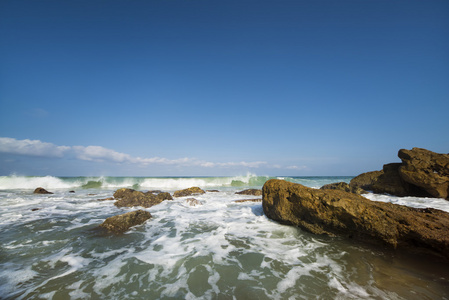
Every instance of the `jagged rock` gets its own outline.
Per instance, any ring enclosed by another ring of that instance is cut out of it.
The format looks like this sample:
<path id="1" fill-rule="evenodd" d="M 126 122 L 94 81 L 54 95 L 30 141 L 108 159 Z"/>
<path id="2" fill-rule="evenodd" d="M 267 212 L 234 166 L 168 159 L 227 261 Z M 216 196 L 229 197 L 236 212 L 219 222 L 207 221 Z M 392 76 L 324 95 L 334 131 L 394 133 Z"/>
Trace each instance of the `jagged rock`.
<path id="1" fill-rule="evenodd" d="M 146 211 L 142 210 L 134 211 L 119 215 L 110 217 L 105 220 L 100 226 L 100 227 L 104 228 L 113 233 L 118 234 L 126 232 L 131 227 L 142 224 L 147 220 L 152 217 L 150 213 Z"/>
<path id="2" fill-rule="evenodd" d="M 382 173 L 377 179 L 377 181 L 372 184 L 371 189 L 374 193 L 387 193 L 392 195 L 401 196 L 405 196 L 410 195 L 413 188 L 403 181 L 399 175 L 399 169 L 402 163 L 392 163 L 388 164 L 384 164 Z"/>
<path id="3" fill-rule="evenodd" d="M 265 183 L 263 189 L 263 209 L 266 216 L 280 223 L 294 225 L 315 234 L 340 235 L 371 243 L 383 244 L 396 248 L 411 250 L 418 252 L 435 254 L 449 259 L 449 213 L 434 209 L 419 209 L 388 203 L 371 201 L 359 195 L 338 190 L 321 190 L 309 188 L 302 185 L 280 180 L 272 179 Z"/>
<path id="4" fill-rule="evenodd" d="M 243 195 L 248 195 L 261 196 L 262 194 L 262 190 L 258 189 L 246 189 L 248 190 L 239 191 L 241 192 L 236 192 L 236 194 Z"/>
<path id="5" fill-rule="evenodd" d="M 176 197 L 183 197 L 198 194 L 204 194 L 205 192 L 205 191 L 198 187 L 193 187 L 185 189 L 176 191 L 175 191 L 173 196 Z"/>
<path id="6" fill-rule="evenodd" d="M 373 171 L 369 172 L 363 173 L 355 177 L 351 180 L 349 184 L 351 188 L 360 188 L 366 191 L 372 191 L 372 186 L 376 183 L 378 179 L 383 173 L 383 171 Z"/>
<path id="7" fill-rule="evenodd" d="M 252 202 L 262 202 L 262 199 L 242 199 L 240 200 L 236 200 L 233 202 L 237 203 Z"/>
<path id="8" fill-rule="evenodd" d="M 405 181 L 418 187 L 425 191 L 433 197 L 449 199 L 449 154 L 441 154 L 420 148 L 414 148 L 411 150 L 401 149 L 398 154 L 399 158 L 402 160 L 402 164 L 399 170 L 400 177 Z"/>
<path id="9" fill-rule="evenodd" d="M 118 190 L 114 194 L 114 198 L 118 200 L 113 204 L 119 207 L 128 207 L 141 206 L 147 208 L 158 204 L 165 200 L 172 200 L 171 194 L 167 193 L 163 193 L 156 195 L 149 193 L 145 193 L 131 189 L 123 188 Z"/>
<path id="10" fill-rule="evenodd" d="M 191 206 L 203 205 L 203 202 L 200 201 L 194 198 L 189 198 L 184 201 Z"/>
<path id="11" fill-rule="evenodd" d="M 36 194 L 53 194 L 53 193 L 48 191 L 41 187 L 39 187 L 35 189 L 33 193 Z"/>
<path id="12" fill-rule="evenodd" d="M 351 187 L 348 183 L 342 182 L 336 182 L 338 183 L 333 183 L 322 186 L 320 189 L 343 190 L 341 191 L 344 191 L 349 192 L 357 194 L 362 194 L 367 193 L 366 191 L 360 188 L 356 187 L 357 186 Z"/>

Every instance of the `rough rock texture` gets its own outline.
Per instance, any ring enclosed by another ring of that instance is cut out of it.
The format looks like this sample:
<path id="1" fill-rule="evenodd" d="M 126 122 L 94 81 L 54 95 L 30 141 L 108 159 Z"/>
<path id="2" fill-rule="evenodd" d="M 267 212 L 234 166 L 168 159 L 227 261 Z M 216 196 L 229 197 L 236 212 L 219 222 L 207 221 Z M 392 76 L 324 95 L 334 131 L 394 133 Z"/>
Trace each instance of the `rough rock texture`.
<path id="1" fill-rule="evenodd" d="M 449 213 L 434 209 L 418 209 L 387 203 L 371 201 L 359 195 L 338 190 L 318 190 L 285 181 L 272 179 L 266 182 L 263 188 L 263 209 L 266 216 L 283 224 L 295 225 L 310 232 L 318 234 L 341 235 L 367 242 L 387 245 L 398 248 L 439 255 L 449 259 Z"/>
<path id="2" fill-rule="evenodd" d="M 411 150 L 401 149 L 398 154 L 399 157 L 402 161 L 402 165 L 399 169 L 399 172 L 402 179 L 407 182 L 421 188 L 434 197 L 449 199 L 449 154 L 441 154 L 420 148 L 414 148 Z"/>
<path id="3" fill-rule="evenodd" d="M 376 183 L 378 179 L 383 173 L 383 171 L 373 171 L 369 172 L 363 173 L 355 177 L 351 180 L 349 184 L 351 188 L 360 188 L 367 191 L 372 191 L 372 185 Z"/>
<path id="4" fill-rule="evenodd" d="M 248 195 L 261 196 L 262 194 L 262 190 L 256 189 L 246 189 L 248 190 L 239 191 L 241 192 L 236 192 L 236 194 L 244 195 Z"/>
<path id="5" fill-rule="evenodd" d="M 322 186 L 320 189 L 343 190 L 341 191 L 344 191 L 349 192 L 357 194 L 362 194 L 367 193 L 366 191 L 362 189 L 355 186 L 352 187 L 348 184 L 344 182 L 336 182 L 338 183 L 333 183 Z"/>
<path id="6" fill-rule="evenodd" d="M 172 196 L 177 197 L 183 197 L 192 195 L 197 194 L 204 194 L 205 192 L 205 191 L 198 187 L 191 187 L 191 188 L 175 191 L 174 195 Z"/>
<path id="7" fill-rule="evenodd" d="M 118 190 L 114 194 L 114 198 L 118 200 L 113 204 L 119 207 L 128 207 L 141 206 L 147 208 L 158 204 L 165 200 L 172 200 L 171 194 L 167 193 L 162 193 L 155 195 L 149 192 L 145 193 L 131 189 L 123 188 Z"/>
<path id="8" fill-rule="evenodd" d="M 146 211 L 142 210 L 134 211 L 119 215 L 107 218 L 100 226 L 100 227 L 104 228 L 113 233 L 118 234 L 126 232 L 131 227 L 142 224 L 147 220 L 152 217 L 150 213 Z"/>
<path id="9" fill-rule="evenodd" d="M 398 154 L 403 163 L 393 163 L 384 165 L 382 171 L 375 171 L 362 174 L 352 179 L 350 183 L 350 187 L 357 187 L 377 193 L 386 193 L 397 196 L 435 197 L 449 199 L 449 154 L 441 154 L 420 148 L 414 148 L 410 150 L 401 149 Z"/>
<path id="10" fill-rule="evenodd" d="M 34 194 L 53 194 L 52 192 L 48 192 L 48 191 L 41 187 L 39 187 L 34 190 Z"/>

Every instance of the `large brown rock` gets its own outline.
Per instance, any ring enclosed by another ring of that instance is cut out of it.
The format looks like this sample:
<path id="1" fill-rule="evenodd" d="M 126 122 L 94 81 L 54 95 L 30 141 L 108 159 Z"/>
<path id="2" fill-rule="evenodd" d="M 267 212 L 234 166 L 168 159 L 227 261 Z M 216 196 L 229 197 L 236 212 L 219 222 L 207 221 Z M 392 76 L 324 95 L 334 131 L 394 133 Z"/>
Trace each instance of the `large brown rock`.
<path id="1" fill-rule="evenodd" d="M 198 187 L 193 187 L 185 189 L 176 191 L 175 191 L 173 196 L 176 197 L 182 197 L 199 194 L 204 194 L 205 192 L 205 191 Z"/>
<path id="2" fill-rule="evenodd" d="M 419 209 L 387 203 L 371 201 L 359 195 L 338 190 L 321 190 L 309 188 L 302 185 L 280 180 L 273 179 L 266 182 L 263 188 L 263 209 L 266 216 L 281 223 L 297 226 L 307 231 L 318 234 L 340 235 L 371 243 L 388 245 L 392 247 L 439 255 L 449 259 L 449 213 L 434 209 Z"/>
<path id="3" fill-rule="evenodd" d="M 402 160 L 402 164 L 398 171 L 403 180 L 424 190 L 433 197 L 449 199 L 449 154 L 441 154 L 420 148 L 414 148 L 411 150 L 401 149 L 398 154 L 399 158 Z"/>
<path id="4" fill-rule="evenodd" d="M 141 206 L 147 208 L 158 204 L 165 200 L 172 200 L 171 194 L 167 193 L 162 193 L 155 195 L 149 192 L 145 193 L 131 189 L 123 188 L 118 190 L 114 194 L 114 198 L 118 200 L 113 204 L 119 207 L 128 207 Z"/>
<path id="5" fill-rule="evenodd" d="M 119 215 L 110 217 L 105 220 L 100 226 L 100 227 L 104 228 L 113 233 L 118 234 L 123 233 L 130 229 L 131 227 L 142 224 L 153 216 L 149 212 L 142 210 L 138 210 Z"/>

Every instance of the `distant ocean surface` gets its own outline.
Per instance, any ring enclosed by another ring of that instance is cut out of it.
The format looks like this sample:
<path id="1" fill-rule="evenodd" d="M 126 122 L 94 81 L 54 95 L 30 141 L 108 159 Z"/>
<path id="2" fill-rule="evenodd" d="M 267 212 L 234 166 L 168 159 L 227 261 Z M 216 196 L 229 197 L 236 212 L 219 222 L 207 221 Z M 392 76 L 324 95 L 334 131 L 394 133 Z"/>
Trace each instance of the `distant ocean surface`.
<path id="1" fill-rule="evenodd" d="M 249 188 L 261 188 L 268 179 L 279 178 L 316 188 L 332 182 L 349 182 L 353 177 L 270 177 L 250 175 L 227 177 L 37 177 L 0 176 L 0 299 L 408 299 L 449 299 L 449 269 L 447 264 L 424 260 L 380 248 L 374 248 L 343 239 L 309 234 L 294 227 L 281 225 L 265 217 L 260 202 L 235 203 L 235 200 L 261 198 L 256 196 L 238 195 L 234 193 Z M 187 197 L 175 198 L 147 209 L 154 217 L 119 237 L 95 230 L 106 218 L 140 208 L 118 208 L 113 205 L 114 200 L 98 201 L 112 196 L 115 190 L 124 187 L 143 191 L 156 190 L 171 192 L 193 186 L 219 191 L 193 196 L 204 205 L 190 206 L 186 201 Z M 368 194 L 368 199 L 418 207 L 430 207 L 449 211 L 449 200 Z M 42 187 L 54 193 L 50 195 L 32 194 L 36 187 Z"/>

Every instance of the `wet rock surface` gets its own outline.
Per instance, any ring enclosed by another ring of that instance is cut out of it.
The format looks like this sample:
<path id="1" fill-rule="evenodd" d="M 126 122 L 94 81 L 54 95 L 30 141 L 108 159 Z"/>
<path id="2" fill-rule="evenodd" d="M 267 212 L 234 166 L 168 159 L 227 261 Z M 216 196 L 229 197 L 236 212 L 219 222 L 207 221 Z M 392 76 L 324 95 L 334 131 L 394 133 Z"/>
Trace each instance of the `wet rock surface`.
<path id="1" fill-rule="evenodd" d="M 105 220 L 100 226 L 100 227 L 105 229 L 112 233 L 119 234 L 123 233 L 129 230 L 131 227 L 143 224 L 144 222 L 152 217 L 150 213 L 146 211 L 142 210 L 138 210 L 119 215 L 110 217 Z"/>
<path id="2" fill-rule="evenodd" d="M 387 203 L 371 201 L 359 195 L 338 190 L 320 190 L 311 188 L 285 181 L 272 179 L 266 182 L 263 188 L 263 209 L 266 216 L 283 224 L 295 225 L 314 234 L 325 234 L 333 236 L 341 236 L 379 245 L 387 245 L 393 248 L 398 248 L 416 252 L 435 255 L 449 259 L 449 213 L 435 209 L 420 209 Z"/>

